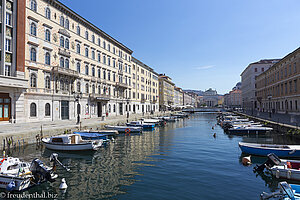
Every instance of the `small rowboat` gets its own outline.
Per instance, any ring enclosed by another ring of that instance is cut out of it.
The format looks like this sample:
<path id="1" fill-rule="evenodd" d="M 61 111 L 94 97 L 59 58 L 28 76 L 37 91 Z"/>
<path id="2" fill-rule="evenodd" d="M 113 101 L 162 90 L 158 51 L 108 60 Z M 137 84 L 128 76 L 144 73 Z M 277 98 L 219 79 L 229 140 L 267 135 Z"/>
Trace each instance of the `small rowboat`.
<path id="1" fill-rule="evenodd" d="M 277 185 L 279 185 L 279 190 L 270 194 L 264 192 L 260 195 L 260 199 L 263 200 L 271 199 L 284 200 L 300 200 L 300 185 L 293 184 L 289 184 L 286 182 L 281 182 Z"/>
<path id="2" fill-rule="evenodd" d="M 300 157 L 300 145 L 288 145 L 268 144 L 261 144 L 251 143 L 239 142 L 239 146 L 243 153 L 253 155 L 266 156 L 271 153 L 273 153 L 278 156 L 281 157 Z"/>
<path id="3" fill-rule="evenodd" d="M 124 126 L 115 126 L 105 125 L 104 127 L 109 130 L 116 130 L 120 133 L 138 133 L 142 131 L 142 128 L 140 127 Z"/>
<path id="4" fill-rule="evenodd" d="M 140 121 L 131 121 L 130 123 L 126 123 L 127 126 L 134 127 L 142 127 L 145 131 L 145 129 L 149 130 L 150 129 L 154 129 L 155 125 L 156 124 L 150 123 L 144 123 Z"/>

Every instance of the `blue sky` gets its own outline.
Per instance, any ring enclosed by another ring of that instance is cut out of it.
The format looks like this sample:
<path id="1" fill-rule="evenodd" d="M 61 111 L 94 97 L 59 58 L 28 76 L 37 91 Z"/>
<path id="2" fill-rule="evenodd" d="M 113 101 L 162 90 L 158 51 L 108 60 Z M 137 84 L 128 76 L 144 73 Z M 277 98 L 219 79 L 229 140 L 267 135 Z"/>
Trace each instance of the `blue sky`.
<path id="1" fill-rule="evenodd" d="M 60 0 L 73 10 L 134 51 L 133 56 L 155 69 L 159 73 L 165 73 L 171 77 L 176 85 L 185 89 L 199 89 L 204 90 L 210 87 L 215 88 L 221 94 L 228 92 L 240 79 L 240 74 L 249 63 L 262 59 L 281 58 L 299 47 L 300 25 L 300 0 L 207 0 L 132 0 Z"/>

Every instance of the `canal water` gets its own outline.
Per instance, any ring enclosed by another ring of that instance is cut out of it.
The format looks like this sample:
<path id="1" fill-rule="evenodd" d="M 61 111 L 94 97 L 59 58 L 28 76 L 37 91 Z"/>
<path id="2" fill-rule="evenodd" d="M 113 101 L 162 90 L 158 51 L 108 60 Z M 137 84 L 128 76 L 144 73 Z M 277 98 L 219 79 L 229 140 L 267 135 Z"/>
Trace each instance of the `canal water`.
<path id="1" fill-rule="evenodd" d="M 82 153 L 72 153 L 58 152 L 60 160 L 72 170 L 68 173 L 59 166 L 58 170 L 59 178 L 57 182 L 44 184 L 30 189 L 24 193 L 30 194 L 37 193 L 47 193 L 58 194 L 58 199 L 132 199 L 181 199 L 194 199 L 214 200 L 227 199 L 246 200 L 259 199 L 259 194 L 264 191 L 268 192 L 274 191 L 278 182 L 269 175 L 265 174 L 259 175 L 253 173 L 253 166 L 246 167 L 241 164 L 241 152 L 238 146 L 238 142 L 244 140 L 259 140 L 268 142 L 279 141 L 290 142 L 288 138 L 275 136 L 259 137 L 250 138 L 238 136 L 227 136 L 220 127 L 216 125 L 216 114 L 204 113 L 193 114 L 189 119 L 184 119 L 174 123 L 168 123 L 165 127 L 161 127 L 152 132 L 144 132 L 138 135 L 122 136 L 117 137 L 116 141 L 102 148 L 98 152 Z M 36 157 L 48 163 L 50 154 L 54 152 L 34 145 L 30 145 L 24 148 L 16 149 L 10 155 L 29 161 Z M 65 178 L 68 186 L 67 192 L 63 193 L 59 190 L 60 178 Z M 264 158 L 254 157 L 254 162 L 263 162 Z M 212 137 L 215 132 L 217 137 Z"/>

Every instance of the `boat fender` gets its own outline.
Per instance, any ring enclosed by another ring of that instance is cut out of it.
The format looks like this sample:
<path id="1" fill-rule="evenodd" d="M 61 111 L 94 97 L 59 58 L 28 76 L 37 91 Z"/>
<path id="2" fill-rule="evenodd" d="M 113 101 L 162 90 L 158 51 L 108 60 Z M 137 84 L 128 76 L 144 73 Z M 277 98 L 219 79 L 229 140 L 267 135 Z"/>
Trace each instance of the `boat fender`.
<path id="1" fill-rule="evenodd" d="M 166 123 L 168 122 L 164 121 L 164 125 L 168 124 Z"/>
<path id="2" fill-rule="evenodd" d="M 12 180 L 7 186 L 6 189 L 7 191 L 11 191 L 14 190 L 15 186 L 16 188 L 15 181 Z"/>
<path id="3" fill-rule="evenodd" d="M 277 179 L 281 178 L 280 177 L 280 171 L 278 170 L 276 170 L 276 174 L 275 174 Z"/>
<path id="4" fill-rule="evenodd" d="M 67 189 L 68 186 L 67 186 L 65 178 L 62 178 L 61 183 L 59 187 L 59 189 L 63 190 Z"/>
<path id="5" fill-rule="evenodd" d="M 292 162 L 287 161 L 287 168 L 291 168 L 290 169 L 292 168 L 291 163 Z"/>
<path id="6" fill-rule="evenodd" d="M 291 177 L 291 170 L 288 170 L 287 173 L 287 179 L 290 179 Z"/>

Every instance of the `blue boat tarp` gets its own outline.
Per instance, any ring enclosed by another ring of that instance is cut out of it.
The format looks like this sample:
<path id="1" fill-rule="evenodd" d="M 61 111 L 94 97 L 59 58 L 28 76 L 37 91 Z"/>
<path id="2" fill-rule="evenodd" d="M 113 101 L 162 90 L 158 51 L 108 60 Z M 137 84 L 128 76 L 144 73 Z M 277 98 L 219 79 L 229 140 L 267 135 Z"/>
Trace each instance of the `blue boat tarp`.
<path id="1" fill-rule="evenodd" d="M 104 134 L 89 132 L 75 132 L 73 133 L 81 135 L 81 137 L 96 138 L 102 137 L 106 137 L 107 135 L 108 134 Z"/>

